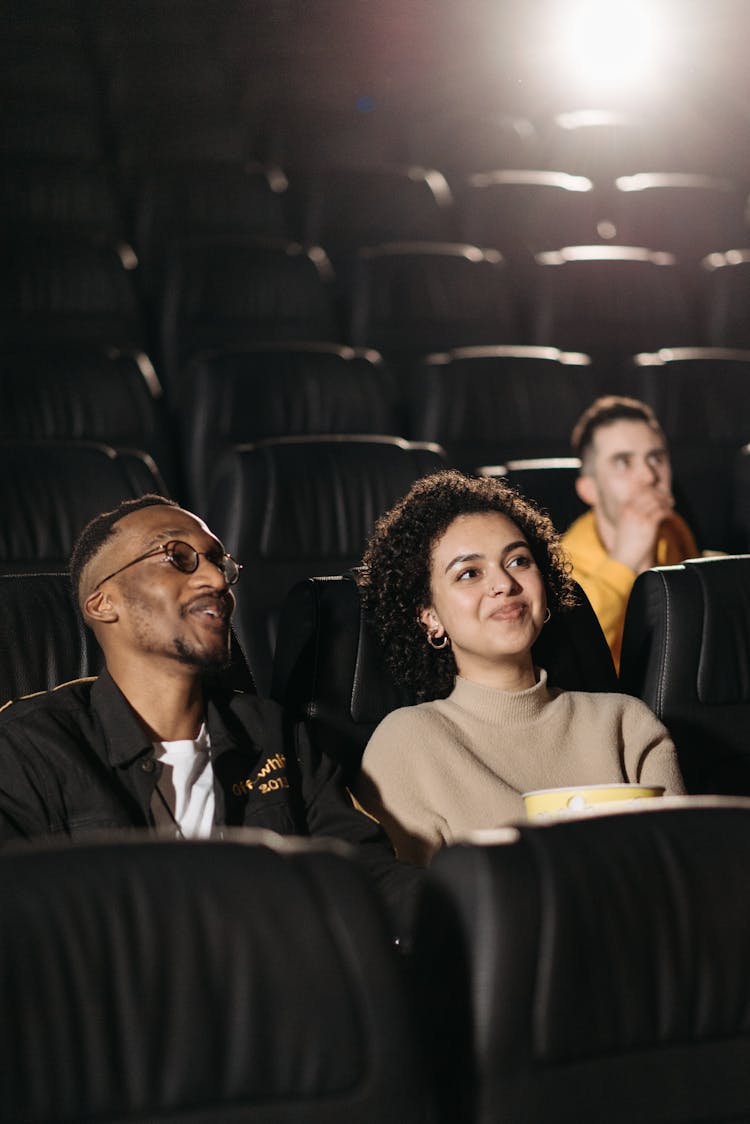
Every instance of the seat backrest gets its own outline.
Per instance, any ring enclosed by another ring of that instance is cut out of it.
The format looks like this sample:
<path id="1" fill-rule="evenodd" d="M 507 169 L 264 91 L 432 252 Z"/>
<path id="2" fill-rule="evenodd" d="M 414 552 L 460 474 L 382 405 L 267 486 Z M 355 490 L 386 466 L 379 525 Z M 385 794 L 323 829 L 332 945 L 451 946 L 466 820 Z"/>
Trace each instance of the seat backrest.
<path id="1" fill-rule="evenodd" d="M 733 496 L 734 508 L 732 515 L 732 540 L 735 545 L 735 549 L 743 553 L 750 553 L 750 444 L 746 444 L 738 452 L 735 459 Z"/>
<path id="2" fill-rule="evenodd" d="M 689 792 L 750 795 L 750 752 L 746 729 L 750 716 L 750 555 L 691 560 L 677 566 L 653 568 L 637 578 L 629 599 L 625 622 L 620 674 L 622 689 L 643 699 L 669 729 L 676 744 L 682 772 Z"/>
<path id="3" fill-rule="evenodd" d="M 399 355 L 413 356 L 465 345 L 518 342 L 519 332 L 517 306 L 507 268 L 499 252 L 461 244 L 413 243 L 390 243 L 362 249 L 358 252 L 353 284 L 350 334 L 353 345 L 375 347 L 389 357 Z"/>
<path id="4" fill-rule="evenodd" d="M 661 154 L 654 131 L 641 116 L 609 109 L 582 109 L 557 113 L 546 125 L 540 123 L 539 150 L 537 156 L 539 166 L 590 177 L 596 182 L 605 182 L 617 176 L 637 172 L 646 167 L 663 166 L 658 158 Z"/>
<path id="5" fill-rule="evenodd" d="M 29 347 L 11 356 L 0 358 L 0 439 L 87 441 L 103 442 L 117 448 L 127 447 L 139 449 L 151 456 L 172 493 L 178 494 L 177 459 L 165 410 L 161 386 L 148 356 L 142 352 L 121 352 L 113 349 L 87 348 L 57 348 L 38 350 Z"/>
<path id="6" fill-rule="evenodd" d="M 88 105 L 67 105 L 55 94 L 32 102 L 25 88 L 12 98 L 4 97 L 0 119 L 0 155 L 5 158 L 52 159 L 65 162 L 100 164 L 105 163 L 105 149 L 102 136 L 100 107 L 96 101 Z"/>
<path id="7" fill-rule="evenodd" d="M 65 568 L 75 539 L 88 521 L 101 512 L 113 509 L 121 501 L 151 492 L 166 494 L 166 489 L 151 458 L 134 450 L 116 450 L 109 446 L 92 442 L 36 441 L 7 441 L 0 443 L 0 509 L 4 513 L 0 525 L 0 564 L 4 569 L 35 570 L 41 568 Z"/>
<path id="8" fill-rule="evenodd" d="M 399 387 L 377 352 L 320 343 L 259 345 L 237 351 L 211 352 L 196 357 L 184 371 L 185 404 L 181 412 L 185 446 L 185 473 L 189 481 L 191 501 L 202 511 L 207 497 L 211 468 L 226 447 L 277 437 L 314 434 L 357 433 L 402 434 Z"/>
<path id="9" fill-rule="evenodd" d="M 695 322 L 695 315 L 687 295 L 676 259 L 670 254 L 634 247 L 608 246 L 574 246 L 536 255 L 532 336 L 535 344 L 585 352 L 603 364 L 610 364 L 638 351 L 652 351 L 664 347 L 691 346 L 701 342 Z"/>
<path id="10" fill-rule="evenodd" d="M 723 348 L 696 347 L 692 348 L 672 348 L 659 352 L 634 355 L 630 368 L 633 395 L 649 404 L 655 412 L 671 446 L 681 443 L 709 442 L 737 447 L 750 438 L 750 350 Z"/>
<path id="11" fill-rule="evenodd" d="M 702 261 L 706 340 L 711 346 L 731 348 L 750 348 L 750 329 L 747 322 L 747 309 L 750 298 L 750 248 L 735 248 L 722 253 L 718 252 L 711 253 Z"/>
<path id="12" fill-rule="evenodd" d="M 573 522 L 586 511 L 586 507 L 577 495 L 575 484 L 580 472 L 580 460 L 575 457 L 541 457 L 507 461 L 500 475 L 520 492 L 549 514 L 556 529 L 560 534 L 564 533 Z M 482 474 L 495 475 L 495 471 L 491 468 Z"/>
<path id="13" fill-rule="evenodd" d="M 438 441 L 445 449 L 450 462 L 466 472 L 475 472 L 479 466 L 503 463 L 512 458 L 562 456 L 569 454 L 571 429 L 582 412 L 597 396 L 602 381 L 587 356 L 579 353 L 563 353 L 554 348 L 507 346 L 469 347 L 431 355 L 415 366 L 409 382 L 409 418 L 407 435 L 416 439 Z"/>
<path id="14" fill-rule="evenodd" d="M 67 573 L 51 571 L 39 573 L 0 573 L 0 629 L 3 639 L 0 649 L 0 706 L 15 698 L 38 691 L 49 690 L 55 686 L 78 678 L 97 674 L 103 662 L 101 652 L 91 632 L 86 628 L 74 602 Z"/>
<path id="15" fill-rule="evenodd" d="M 136 262 L 131 250 L 108 243 L 57 236 L 49 239 L 16 237 L 4 249 L 3 271 L 0 280 L 0 343 L 6 350 L 43 343 L 94 344 L 124 348 L 145 348 L 147 344 L 144 315 L 133 274 Z"/>
<path id="16" fill-rule="evenodd" d="M 427 1053 L 432 1060 L 445 1124 L 552 1124 L 617 1124 L 710 1121 L 721 1124 L 750 1117 L 748 1014 L 750 987 L 746 966 L 750 913 L 746 884 L 750 852 L 750 802 L 671 799 L 662 807 L 505 830 L 502 843 L 447 848 L 437 854 L 430 868 L 418 918 L 414 957 Z"/>
<path id="17" fill-rule="evenodd" d="M 144 177 L 137 190 L 135 225 L 135 248 L 145 272 L 150 291 L 155 291 L 163 266 L 165 253 L 170 244 L 179 239 L 196 235 L 242 235 L 287 238 L 289 234 L 284 208 L 285 178 L 280 170 L 247 161 L 218 161 L 203 160 L 177 162 L 155 168 Z"/>
<path id="18" fill-rule="evenodd" d="M 375 168 L 334 168 L 299 176 L 302 231 L 305 241 L 324 246 L 334 259 L 340 254 L 351 253 L 360 247 L 391 241 L 412 240 L 443 241 L 453 236 L 452 196 L 446 181 L 440 172 L 417 167 L 397 167 Z"/>
<path id="19" fill-rule="evenodd" d="M 364 748 L 376 725 L 394 708 L 414 703 L 414 698 L 397 686 L 385 662 L 383 648 L 360 601 L 356 571 L 336 576 L 308 579 L 293 586 L 282 607 L 275 650 L 271 695 L 299 719 L 305 721 L 314 742 L 339 761 L 348 777 L 356 776 Z M 619 689 L 611 655 L 591 606 L 581 594 L 579 605 L 569 613 L 555 618 L 544 629 L 535 648 L 535 661 L 547 669 L 550 682 L 568 689 L 608 691 Z"/>
<path id="20" fill-rule="evenodd" d="M 463 176 L 481 170 L 527 168 L 535 156 L 536 133 L 531 120 L 519 114 L 512 115 L 487 105 L 483 98 L 480 108 L 451 99 L 450 104 L 425 106 L 423 111 L 410 114 L 405 124 L 408 131 L 407 148 L 410 158 L 416 163 L 445 170 L 452 184 L 458 184 Z"/>
<path id="21" fill-rule="evenodd" d="M 0 181 L 0 210 L 9 229 L 34 231 L 36 235 L 54 236 L 75 234 L 105 238 L 113 243 L 124 238 L 125 222 L 120 204 L 104 166 L 64 162 L 58 159 L 41 160 L 18 159 L 3 161 L 3 175 Z"/>
<path id="22" fill-rule="evenodd" d="M 270 833 L 252 832 L 223 842 L 103 841 L 62 848 L 28 846 L 0 855 L 0 937 L 3 1067 L 0 1076 L 0 1115 L 7 1121 L 113 1120 L 272 1124 L 381 1124 L 386 1118 L 409 1124 L 433 1122 L 403 979 L 379 904 L 365 874 L 343 848 L 277 840 Z"/>
<path id="23" fill-rule="evenodd" d="M 744 214 L 745 200 L 741 191 L 731 182 L 714 176 L 679 173 L 641 173 L 616 178 L 612 214 L 619 241 L 625 244 L 642 246 L 674 253 L 682 260 L 695 262 L 713 251 L 722 251 L 740 243 L 746 233 Z"/>
<path id="24" fill-rule="evenodd" d="M 260 694 L 266 694 L 269 687 L 279 608 L 291 586 L 309 575 L 337 573 L 359 563 L 377 518 L 406 493 L 416 478 L 446 467 L 443 453 L 438 446 L 410 442 L 394 437 L 338 435 L 270 440 L 247 446 L 237 446 L 222 457 L 215 470 L 206 509 L 206 521 L 221 538 L 227 549 L 245 565 L 245 574 L 237 589 L 236 626 Z"/>
<path id="25" fill-rule="evenodd" d="M 340 338 L 329 281 L 330 264 L 322 251 L 274 239 L 251 239 L 238 236 L 230 238 L 193 238 L 174 244 L 167 257 L 161 313 L 162 353 L 167 389 L 176 402 L 180 398 L 179 373 L 186 362 L 201 351 L 271 342 L 302 340 L 335 341 Z"/>
<path id="26" fill-rule="evenodd" d="M 596 195 L 592 181 L 583 176 L 572 176 L 561 172 L 504 168 L 497 171 L 476 172 L 467 178 L 459 193 L 461 232 L 468 242 L 483 246 L 492 246 L 511 256 L 577 244 L 589 244 L 598 240 Z"/>

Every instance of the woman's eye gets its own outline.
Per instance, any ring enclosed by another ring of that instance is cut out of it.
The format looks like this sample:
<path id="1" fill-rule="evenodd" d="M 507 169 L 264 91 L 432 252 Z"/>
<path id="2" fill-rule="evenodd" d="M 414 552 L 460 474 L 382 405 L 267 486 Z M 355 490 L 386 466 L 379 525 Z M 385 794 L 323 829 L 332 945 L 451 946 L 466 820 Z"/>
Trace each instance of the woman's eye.
<path id="1" fill-rule="evenodd" d="M 508 566 L 525 568 L 530 566 L 532 564 L 532 560 L 529 556 L 519 555 L 509 560 Z"/>
<path id="2" fill-rule="evenodd" d="M 473 577 L 477 574 L 477 570 L 474 568 L 470 568 L 460 572 L 458 576 L 458 580 L 461 581 L 469 579 Z"/>

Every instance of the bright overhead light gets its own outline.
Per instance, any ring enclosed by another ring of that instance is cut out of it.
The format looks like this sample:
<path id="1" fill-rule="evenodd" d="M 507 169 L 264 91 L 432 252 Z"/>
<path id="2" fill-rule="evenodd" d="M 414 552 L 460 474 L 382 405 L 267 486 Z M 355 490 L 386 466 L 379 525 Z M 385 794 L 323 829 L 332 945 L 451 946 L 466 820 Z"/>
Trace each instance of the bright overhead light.
<path id="1" fill-rule="evenodd" d="M 561 8 L 560 58 L 568 74 L 581 85 L 599 90 L 627 87 L 641 82 L 658 70 L 662 62 L 665 45 L 664 27 L 654 0 L 586 0 L 582 3 L 566 5 Z"/>

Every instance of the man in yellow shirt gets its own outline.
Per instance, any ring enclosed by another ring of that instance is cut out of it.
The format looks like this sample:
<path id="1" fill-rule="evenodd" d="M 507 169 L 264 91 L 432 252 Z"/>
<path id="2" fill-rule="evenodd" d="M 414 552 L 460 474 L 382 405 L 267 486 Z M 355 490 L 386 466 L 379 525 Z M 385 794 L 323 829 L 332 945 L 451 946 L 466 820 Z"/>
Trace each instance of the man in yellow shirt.
<path id="1" fill-rule="evenodd" d="M 635 399 L 611 396 L 597 399 L 580 418 L 572 433 L 572 446 L 582 465 L 576 484 L 578 495 L 591 509 L 575 521 L 563 537 L 564 546 L 573 563 L 573 575 L 585 591 L 600 622 L 618 670 L 625 613 L 630 592 L 637 576 L 654 565 L 673 565 L 699 553 L 688 525 L 674 510 L 671 466 L 665 436 L 651 408 Z"/>

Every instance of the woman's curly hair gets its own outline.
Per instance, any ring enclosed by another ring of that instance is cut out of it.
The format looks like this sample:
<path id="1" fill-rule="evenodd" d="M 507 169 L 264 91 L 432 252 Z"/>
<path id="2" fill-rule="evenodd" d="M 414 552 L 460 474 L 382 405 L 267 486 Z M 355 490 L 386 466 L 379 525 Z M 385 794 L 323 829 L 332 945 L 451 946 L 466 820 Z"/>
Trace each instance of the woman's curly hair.
<path id="1" fill-rule="evenodd" d="M 376 630 L 384 646 L 388 664 L 397 681 L 411 690 L 419 702 L 444 697 L 453 689 L 457 668 L 450 645 L 438 651 L 428 645 L 425 628 L 419 619 L 420 610 L 432 604 L 430 583 L 432 550 L 443 533 L 459 515 L 497 511 L 512 520 L 523 533 L 543 577 L 548 606 L 553 615 L 575 605 L 574 587 L 570 574 L 571 569 L 549 516 L 542 512 L 507 483 L 497 479 L 468 477 L 455 470 L 445 470 L 418 480 L 407 494 L 378 520 L 364 556 L 360 586 L 365 606 L 371 614 Z"/>

